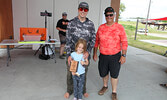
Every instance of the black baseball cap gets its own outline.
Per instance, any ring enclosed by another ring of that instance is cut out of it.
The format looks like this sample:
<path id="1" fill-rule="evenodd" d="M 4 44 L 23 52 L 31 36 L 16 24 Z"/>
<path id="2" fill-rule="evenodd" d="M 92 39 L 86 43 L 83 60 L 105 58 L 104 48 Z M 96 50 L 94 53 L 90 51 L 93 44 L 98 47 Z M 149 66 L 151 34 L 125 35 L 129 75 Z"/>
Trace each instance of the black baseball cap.
<path id="1" fill-rule="evenodd" d="M 114 14 L 114 9 L 112 7 L 108 7 L 105 9 L 105 13 L 103 14 L 107 14 L 109 12 L 113 12 Z"/>
<path id="2" fill-rule="evenodd" d="M 78 7 L 79 8 L 85 8 L 89 9 L 89 7 L 88 3 L 84 2 L 81 2 Z"/>
<path id="3" fill-rule="evenodd" d="M 63 11 L 62 16 L 67 16 L 67 14 L 68 13 L 64 12 Z"/>

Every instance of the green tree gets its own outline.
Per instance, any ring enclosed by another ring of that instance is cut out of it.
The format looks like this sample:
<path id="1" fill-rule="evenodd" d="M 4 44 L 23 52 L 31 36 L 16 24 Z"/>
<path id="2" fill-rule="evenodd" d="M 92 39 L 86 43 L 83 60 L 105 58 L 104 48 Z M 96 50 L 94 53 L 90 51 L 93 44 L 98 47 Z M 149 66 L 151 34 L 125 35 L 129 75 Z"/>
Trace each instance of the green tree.
<path id="1" fill-rule="evenodd" d="M 125 11 L 126 8 L 125 5 L 126 4 L 120 3 L 119 16 L 120 18 L 121 13 Z"/>

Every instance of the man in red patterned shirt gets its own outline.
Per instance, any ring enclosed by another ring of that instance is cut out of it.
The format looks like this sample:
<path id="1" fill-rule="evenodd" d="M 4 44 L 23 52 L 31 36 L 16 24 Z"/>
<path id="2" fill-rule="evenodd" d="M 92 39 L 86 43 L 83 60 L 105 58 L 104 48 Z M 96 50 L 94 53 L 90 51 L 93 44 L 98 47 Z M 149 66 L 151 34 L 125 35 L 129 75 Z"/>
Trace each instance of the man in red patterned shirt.
<path id="1" fill-rule="evenodd" d="M 110 72 L 112 88 L 112 100 L 117 100 L 117 95 L 116 93 L 117 91 L 118 77 L 121 65 L 121 64 L 125 63 L 126 59 L 126 54 L 128 45 L 127 40 L 126 34 L 123 26 L 113 21 L 115 16 L 114 14 L 114 10 L 112 7 L 108 7 L 105 9 L 105 13 L 106 23 L 99 26 L 96 36 L 96 40 L 94 48 L 93 57 L 94 61 L 98 60 L 97 59 L 97 50 L 99 46 L 100 53 L 98 65 L 99 73 L 100 75 L 103 79 L 103 85 L 102 89 L 98 92 L 99 95 L 103 95 L 106 91 L 108 88 L 109 72 Z"/>

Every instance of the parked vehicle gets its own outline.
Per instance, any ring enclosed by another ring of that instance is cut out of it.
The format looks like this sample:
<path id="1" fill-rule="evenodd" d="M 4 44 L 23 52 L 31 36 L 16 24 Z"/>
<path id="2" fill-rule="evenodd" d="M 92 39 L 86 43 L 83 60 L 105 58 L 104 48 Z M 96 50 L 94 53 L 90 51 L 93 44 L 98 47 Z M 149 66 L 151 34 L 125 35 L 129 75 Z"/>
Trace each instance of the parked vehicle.
<path id="1" fill-rule="evenodd" d="M 145 33 L 145 29 L 144 28 L 140 28 L 139 30 L 138 28 L 138 32 Z M 146 33 L 148 33 L 148 29 L 147 28 Z"/>

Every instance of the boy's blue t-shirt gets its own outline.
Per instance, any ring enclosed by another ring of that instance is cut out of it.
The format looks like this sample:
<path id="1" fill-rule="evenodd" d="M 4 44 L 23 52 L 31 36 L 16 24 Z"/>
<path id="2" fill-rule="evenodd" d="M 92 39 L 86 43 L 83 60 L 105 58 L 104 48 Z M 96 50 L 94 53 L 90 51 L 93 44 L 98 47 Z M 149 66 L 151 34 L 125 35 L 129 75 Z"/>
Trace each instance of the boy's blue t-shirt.
<path id="1" fill-rule="evenodd" d="M 80 75 L 85 73 L 85 67 L 82 66 L 80 62 L 80 61 L 84 61 L 83 54 L 77 54 L 76 52 L 72 52 L 71 55 L 72 59 L 79 62 L 78 64 L 78 68 L 77 73 Z"/>

